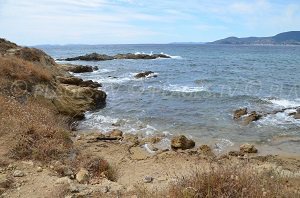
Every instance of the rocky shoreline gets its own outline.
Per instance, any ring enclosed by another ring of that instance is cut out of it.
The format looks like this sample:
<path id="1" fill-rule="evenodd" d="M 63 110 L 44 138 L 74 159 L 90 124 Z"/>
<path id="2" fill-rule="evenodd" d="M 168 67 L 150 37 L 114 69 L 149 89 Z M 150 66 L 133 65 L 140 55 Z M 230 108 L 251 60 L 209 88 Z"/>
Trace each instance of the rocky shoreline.
<path id="1" fill-rule="evenodd" d="M 260 152 L 254 145 L 247 143 L 240 146 L 239 150 L 220 155 L 216 154 L 210 145 L 196 145 L 195 141 L 182 135 L 173 136 L 168 149 L 161 149 L 157 146 L 166 137 L 162 135 L 145 137 L 131 134 L 115 129 L 107 133 L 97 131 L 90 133 L 76 131 L 76 121 L 83 119 L 86 111 L 105 107 L 107 94 L 101 90 L 102 84 L 89 80 L 85 81 L 77 77 L 72 76 L 71 73 L 92 72 L 98 68 L 88 66 L 58 65 L 50 56 L 39 50 L 31 48 L 24 48 L 2 39 L 0 43 L 0 61 L 10 67 L 2 70 L 8 74 L 2 77 L 1 95 L 5 98 L 4 104 L 11 101 L 21 110 L 14 114 L 17 115 L 26 110 L 24 106 L 33 101 L 29 109 L 38 106 L 37 111 L 26 113 L 27 117 L 34 113 L 33 119 L 28 119 L 14 117 L 10 122 L 16 121 L 17 125 L 23 124 L 24 131 L 18 127 L 9 130 L 10 135 L 1 130 L 0 165 L 0 197 L 145 197 L 156 194 L 154 197 L 169 197 L 167 190 L 182 183 L 182 177 L 188 177 L 196 170 L 200 170 L 201 174 L 208 174 L 210 168 L 221 170 L 225 167 L 231 167 L 244 173 L 242 166 L 250 170 L 251 174 L 243 176 L 250 178 L 253 172 L 269 174 L 268 181 L 274 176 L 289 182 L 276 182 L 286 189 L 288 193 L 292 192 L 296 197 L 300 192 L 299 186 L 300 180 L 300 159 L 290 159 L 274 156 L 260 156 Z M 71 60 L 85 60 L 134 59 L 168 58 L 161 55 L 137 55 L 129 54 L 110 57 L 104 55 L 94 54 L 76 58 Z M 243 119 L 246 124 L 259 119 L 261 115 L 253 112 L 249 114 L 247 109 L 241 109 L 234 112 L 234 120 Z M 200 191 L 189 184 L 178 191 L 173 197 L 195 197 Z M 11 89 L 5 89 L 21 79 L 27 86 L 17 87 L 18 92 L 12 92 Z M 17 73 L 12 75 L 11 67 L 22 68 L 26 64 L 26 70 L 22 74 Z M 154 74 L 150 70 L 137 74 L 136 78 L 146 78 Z M 226 185 L 232 181 L 238 181 L 238 176 L 230 173 L 225 181 Z M 274 195 L 264 186 L 258 194 L 262 196 Z M 13 139 L 18 139 L 17 144 L 11 149 L 5 142 L 13 143 Z M 236 192 L 242 191 L 245 187 L 250 188 L 249 183 L 244 183 L 241 188 L 235 188 Z M 7 112 L 12 112 L 14 107 L 2 105 L 3 109 L 8 108 Z M 30 123 L 36 119 L 41 119 L 35 125 Z M 47 112 L 49 120 L 39 116 L 46 116 Z M 59 124 L 59 128 L 53 128 L 55 124 Z M 298 116 L 299 110 L 292 116 Z M 20 148 L 25 150 L 20 155 Z M 277 170 L 278 175 L 271 174 Z M 49 126 L 50 118 L 54 119 Z M 18 135 L 17 130 L 22 131 Z"/>

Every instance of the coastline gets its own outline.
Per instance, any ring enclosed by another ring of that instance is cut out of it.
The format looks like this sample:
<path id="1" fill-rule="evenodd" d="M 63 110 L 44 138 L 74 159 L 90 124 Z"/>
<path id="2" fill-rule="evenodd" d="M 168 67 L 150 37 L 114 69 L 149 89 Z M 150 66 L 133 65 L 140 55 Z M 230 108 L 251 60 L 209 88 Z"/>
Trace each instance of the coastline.
<path id="1" fill-rule="evenodd" d="M 174 149 L 160 149 L 155 148 L 155 144 L 161 141 L 162 136 L 144 137 L 124 133 L 116 129 L 109 134 L 103 134 L 99 132 L 87 134 L 83 131 L 76 132 L 76 122 L 84 118 L 84 114 L 87 110 L 105 107 L 106 94 L 101 89 L 101 85 L 91 81 L 84 81 L 67 72 L 74 67 L 66 68 L 53 62 L 53 59 L 44 53 L 33 49 L 22 48 L 14 44 L 2 41 L 6 44 L 10 45 L 0 57 L 6 60 L 17 58 L 35 63 L 35 67 L 47 67 L 44 72 L 48 72 L 49 66 L 53 76 L 49 77 L 49 85 L 56 95 L 48 97 L 44 88 L 38 93 L 30 93 L 25 100 L 32 97 L 36 100 L 51 101 L 50 109 L 45 108 L 45 112 L 55 111 L 55 116 L 65 116 L 69 126 L 64 128 L 67 132 L 66 137 L 71 145 L 64 147 L 65 156 L 61 155 L 43 161 L 33 157 L 31 153 L 23 158 L 16 159 L 5 156 L 8 162 L 1 165 L 1 176 L 14 178 L 11 186 L 0 191 L 3 197 L 9 196 L 38 197 L 45 193 L 50 197 L 57 196 L 52 193 L 62 193 L 64 197 L 69 195 L 73 197 L 88 197 L 93 195 L 107 197 L 122 193 L 124 197 L 137 196 L 138 192 L 137 185 L 143 186 L 148 191 L 160 192 L 177 182 L 181 183 L 179 177 L 190 175 L 194 169 L 201 169 L 204 173 L 213 163 L 213 166 L 231 166 L 235 164 L 246 165 L 260 171 L 279 171 L 279 176 L 288 179 L 292 178 L 292 183 L 289 188 L 296 191 L 295 195 L 299 195 L 300 171 L 300 158 L 295 156 L 281 155 L 264 155 L 264 148 L 258 147 L 258 153 L 242 153 L 236 146 L 234 156 L 226 152 L 216 156 L 210 146 L 196 145 L 192 146 L 190 140 L 180 139 L 176 142 L 170 141 L 173 147 L 179 144 L 178 148 Z M 93 159 L 98 159 L 100 164 L 102 158 L 112 165 L 99 175 L 95 175 L 89 170 L 82 174 L 83 166 L 80 162 L 86 157 L 78 158 L 78 162 L 72 160 L 82 156 L 88 156 Z M 27 58 L 34 54 L 39 57 L 39 62 Z M 114 169 L 116 178 L 110 179 L 110 168 Z M 144 144 L 151 146 L 154 152 L 148 152 Z M 31 83 L 35 86 L 41 83 L 40 79 Z M 80 68 L 89 72 L 96 68 Z M 82 182 L 78 178 L 79 172 L 83 175 Z M 14 177 L 17 170 L 24 173 Z M 23 95 L 18 95 L 17 100 L 23 99 Z M 47 140 L 50 135 L 40 138 Z M 50 146 L 58 147 L 59 144 Z M 56 189 L 63 189 L 62 192 Z M 37 187 L 40 191 L 36 191 Z"/>

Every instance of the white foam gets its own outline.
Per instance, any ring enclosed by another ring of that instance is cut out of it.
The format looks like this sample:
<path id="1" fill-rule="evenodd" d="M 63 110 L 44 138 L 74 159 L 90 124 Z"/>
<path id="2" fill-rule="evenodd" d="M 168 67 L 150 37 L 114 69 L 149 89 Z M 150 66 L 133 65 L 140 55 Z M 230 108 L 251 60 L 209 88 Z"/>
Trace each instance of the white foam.
<path id="1" fill-rule="evenodd" d="M 110 77 L 106 77 L 108 78 L 104 78 L 96 79 L 97 82 L 104 83 L 116 83 L 118 84 L 130 81 L 131 79 L 132 81 L 132 78 L 126 77 L 116 77 L 118 78 Z"/>
<path id="2" fill-rule="evenodd" d="M 275 105 L 276 106 L 287 108 L 298 107 L 300 107 L 300 99 L 291 100 L 283 99 L 272 99 L 270 100 L 266 100 L 268 101 Z"/>
<path id="3" fill-rule="evenodd" d="M 182 59 L 182 57 L 180 56 L 174 56 L 161 52 L 160 54 L 169 56 L 170 57 L 173 59 Z M 150 53 L 138 52 L 133 53 L 136 55 L 142 54 L 147 55 L 153 55 L 153 54 L 152 50 Z M 160 59 L 162 58 L 157 58 Z"/>
<path id="4" fill-rule="evenodd" d="M 175 92 L 192 93 L 206 91 L 207 89 L 205 87 L 201 86 L 194 87 L 190 86 L 174 85 L 170 84 L 170 85 L 164 88 L 163 89 L 167 91 Z"/>
<path id="5" fill-rule="evenodd" d="M 280 112 L 281 113 L 267 115 L 267 116 L 257 121 L 257 122 L 259 126 L 278 126 L 284 128 L 288 127 L 288 125 L 293 125 L 300 126 L 300 120 L 294 119 L 294 117 L 289 115 L 289 113 L 295 112 L 295 110 L 286 110 L 288 111 Z"/>
<path id="6" fill-rule="evenodd" d="M 226 148 L 234 146 L 234 143 L 228 139 L 217 139 L 216 141 L 214 150 L 218 151 L 216 152 L 221 152 L 225 150 L 226 150 Z"/>

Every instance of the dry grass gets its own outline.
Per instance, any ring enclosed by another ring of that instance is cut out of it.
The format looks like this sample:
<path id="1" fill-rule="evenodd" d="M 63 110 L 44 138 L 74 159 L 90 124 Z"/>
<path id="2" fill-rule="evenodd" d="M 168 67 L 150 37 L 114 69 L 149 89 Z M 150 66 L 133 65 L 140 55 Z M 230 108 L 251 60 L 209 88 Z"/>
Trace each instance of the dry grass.
<path id="1" fill-rule="evenodd" d="M 282 178 L 279 174 L 273 171 L 259 171 L 249 165 L 244 164 L 237 166 L 228 165 L 226 166 L 218 166 L 216 167 L 212 166 L 207 170 L 191 170 L 191 175 L 177 178 L 177 181 L 170 185 L 169 189 L 158 191 L 160 190 L 149 191 L 144 185 L 135 186 L 134 194 L 138 197 L 149 198 L 155 197 L 160 198 L 168 197 L 173 198 L 267 198 L 271 197 L 294 198 L 300 197 L 300 190 L 297 182 L 291 180 L 290 182 L 286 178 Z M 290 183 L 295 183 L 297 185 L 290 185 Z"/>
<path id="2" fill-rule="evenodd" d="M 9 156 L 16 159 L 31 159 L 43 161 L 48 161 L 54 159 L 59 159 L 67 154 L 72 145 L 69 133 L 66 129 L 67 127 L 65 119 L 57 115 L 55 110 L 46 104 L 39 101 L 29 99 L 26 104 L 22 104 L 11 98 L 0 96 L 0 105 L 1 109 L 0 114 L 0 137 L 3 142 L 7 144 L 7 148 L 9 151 Z"/>
<path id="3" fill-rule="evenodd" d="M 180 178 L 179 182 L 171 186 L 169 190 L 168 195 L 175 198 L 184 197 L 188 198 L 193 197 L 207 197 L 211 198 L 218 197 L 228 197 L 232 198 L 249 197 L 290 197 L 288 198 L 299 197 L 300 195 L 290 189 L 285 180 L 280 177 L 276 172 L 266 172 L 260 173 L 256 170 L 246 165 L 241 165 L 239 166 L 227 166 L 214 168 L 212 165 L 208 171 L 195 171 L 188 177 L 184 177 Z"/>
<path id="4" fill-rule="evenodd" d="M 14 57 L 8 57 L 10 58 L 2 57 L 0 55 L 0 64 L 1 62 L 0 69 L 0 78 L 7 78 L 10 80 L 14 81 L 18 80 L 32 83 L 37 82 L 49 82 L 53 77 L 53 75 L 50 70 L 47 69 L 40 66 L 38 66 L 30 62 Z"/>
<path id="5" fill-rule="evenodd" d="M 79 170 L 82 167 L 88 170 L 90 174 L 92 179 L 95 178 L 105 177 L 111 181 L 117 181 L 118 175 L 118 171 L 115 167 L 115 166 L 110 165 L 107 161 L 99 157 L 97 157 L 90 155 L 81 155 L 77 156 L 76 162 L 71 164 L 76 166 L 75 168 Z"/>

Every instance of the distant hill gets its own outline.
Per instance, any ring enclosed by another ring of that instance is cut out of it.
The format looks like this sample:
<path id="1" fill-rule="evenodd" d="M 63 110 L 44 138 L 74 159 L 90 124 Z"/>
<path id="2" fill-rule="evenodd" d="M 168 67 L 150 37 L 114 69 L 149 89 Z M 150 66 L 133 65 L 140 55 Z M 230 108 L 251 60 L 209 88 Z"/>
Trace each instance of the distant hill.
<path id="1" fill-rule="evenodd" d="M 248 45 L 246 44 L 253 45 L 269 45 L 267 44 L 274 45 L 300 45 L 300 31 L 289 31 L 291 32 L 287 32 L 281 33 L 271 37 L 250 37 L 242 38 L 234 37 L 230 37 L 212 42 L 208 43 L 211 44 L 227 44 L 244 45 Z"/>

